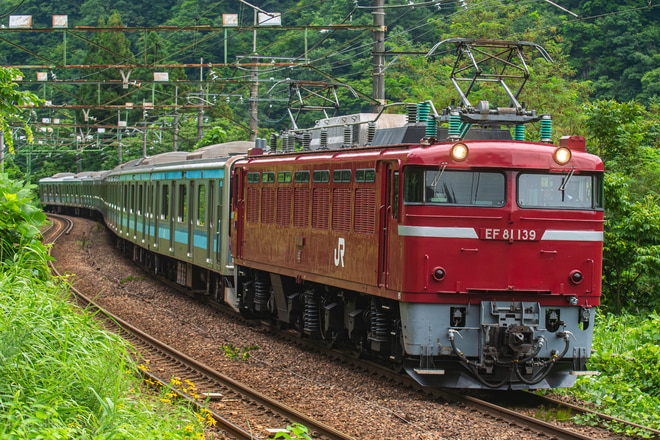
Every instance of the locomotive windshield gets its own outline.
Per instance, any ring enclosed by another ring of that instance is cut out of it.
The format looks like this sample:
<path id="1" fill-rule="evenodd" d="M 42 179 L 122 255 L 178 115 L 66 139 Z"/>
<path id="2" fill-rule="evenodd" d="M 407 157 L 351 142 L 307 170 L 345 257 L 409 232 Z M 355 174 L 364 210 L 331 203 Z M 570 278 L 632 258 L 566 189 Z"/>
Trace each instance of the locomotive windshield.
<path id="1" fill-rule="evenodd" d="M 518 205 L 523 208 L 584 209 L 602 209 L 602 180 L 599 176 L 566 174 L 535 174 L 523 173 L 518 176 Z"/>
<path id="2" fill-rule="evenodd" d="M 458 170 L 448 170 L 444 168 L 429 169 L 417 167 L 409 167 L 404 174 L 404 203 L 416 203 L 470 206 L 493 206 L 502 207 L 506 202 L 506 179 L 504 174 L 497 172 L 485 172 Z"/>

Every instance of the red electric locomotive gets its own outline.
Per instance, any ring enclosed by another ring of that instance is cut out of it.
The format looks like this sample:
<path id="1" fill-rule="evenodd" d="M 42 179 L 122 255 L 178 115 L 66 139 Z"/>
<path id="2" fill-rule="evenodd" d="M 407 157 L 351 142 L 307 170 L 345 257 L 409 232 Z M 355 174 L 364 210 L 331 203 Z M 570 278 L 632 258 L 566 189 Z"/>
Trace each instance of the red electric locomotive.
<path id="1" fill-rule="evenodd" d="M 549 118 L 524 109 L 512 94 L 510 107 L 493 109 L 486 101 L 471 107 L 465 93 L 461 93 L 462 107 L 451 107 L 438 114 L 428 102 L 409 109 L 407 122 L 394 127 L 398 116 L 357 115 L 324 119 L 310 132 L 296 131 L 304 151 L 292 152 L 293 137 L 284 136 L 284 153 L 265 155 L 258 149 L 234 164 L 231 243 L 239 308 L 248 314 L 271 317 L 308 335 L 333 343 L 349 345 L 361 352 L 402 366 L 423 385 L 468 388 L 553 388 L 573 385 L 576 375 L 587 373 L 585 363 L 590 355 L 594 318 L 593 307 L 599 305 L 603 233 L 602 160 L 586 152 L 583 137 L 562 137 L 559 147 L 550 143 Z M 540 121 L 542 142 L 512 140 L 508 125 L 514 125 L 514 139 L 524 138 L 523 122 Z M 485 43 L 502 59 L 500 50 L 519 52 L 530 43 Z M 455 39 L 460 51 L 470 51 L 477 42 Z"/>

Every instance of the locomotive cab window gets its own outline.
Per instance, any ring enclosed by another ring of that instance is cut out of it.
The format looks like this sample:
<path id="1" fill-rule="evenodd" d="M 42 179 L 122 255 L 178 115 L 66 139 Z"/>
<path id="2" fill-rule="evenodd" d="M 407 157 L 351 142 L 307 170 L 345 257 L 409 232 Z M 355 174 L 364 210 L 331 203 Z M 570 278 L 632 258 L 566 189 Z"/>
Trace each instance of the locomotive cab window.
<path id="1" fill-rule="evenodd" d="M 247 183 L 252 184 L 258 184 L 260 180 L 260 173 L 258 172 L 249 172 L 247 176 Z"/>
<path id="2" fill-rule="evenodd" d="M 279 172 L 277 176 L 277 179 L 278 183 L 290 183 L 291 181 L 291 172 L 289 171 L 285 171 L 287 172 Z"/>
<path id="3" fill-rule="evenodd" d="M 489 172 L 454 170 L 449 170 L 442 168 L 431 169 L 418 167 L 410 167 L 404 171 L 404 202 L 436 205 L 450 205 L 496 207 L 503 207 L 506 202 L 506 179 L 504 174 L 497 172 Z"/>
<path id="4" fill-rule="evenodd" d="M 550 174 L 537 174 L 525 173 L 518 176 L 517 204 L 523 208 L 581 209 L 602 209 L 602 188 L 603 184 L 601 176 L 592 175 L 558 174 L 554 173 Z"/>
<path id="5" fill-rule="evenodd" d="M 262 178 L 262 183 L 274 183 L 275 181 L 275 173 L 273 172 L 264 172 Z"/>

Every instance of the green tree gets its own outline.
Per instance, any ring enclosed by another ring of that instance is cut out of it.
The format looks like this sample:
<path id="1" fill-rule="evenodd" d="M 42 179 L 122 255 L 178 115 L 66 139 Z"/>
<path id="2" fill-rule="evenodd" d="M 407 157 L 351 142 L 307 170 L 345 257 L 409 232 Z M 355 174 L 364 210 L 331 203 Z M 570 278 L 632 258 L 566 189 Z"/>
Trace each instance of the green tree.
<path id="1" fill-rule="evenodd" d="M 4 141 L 9 152 L 13 152 L 13 142 L 11 126 L 17 124 L 24 129 L 30 142 L 32 139 L 32 131 L 26 122 L 20 118 L 24 111 L 20 106 L 29 106 L 38 104 L 39 100 L 32 92 L 17 90 L 18 85 L 15 81 L 22 76 L 20 71 L 16 69 L 0 67 L 0 132 L 3 132 Z"/>
<path id="2" fill-rule="evenodd" d="M 594 96 L 599 99 L 615 99 L 619 101 L 626 101 L 637 99 L 645 102 L 657 92 L 657 85 L 651 82 L 646 75 L 658 67 L 658 61 L 660 42 L 660 10 L 649 3 L 647 9 L 645 4 L 632 0 L 624 0 L 613 2 L 602 0 L 572 0 L 561 4 L 579 15 L 584 19 L 571 21 L 559 27 L 559 31 L 565 38 L 564 45 L 570 57 L 569 61 L 580 77 L 593 83 Z"/>
<path id="3" fill-rule="evenodd" d="M 556 136 L 579 134 L 582 130 L 580 114 L 573 110 L 586 103 L 591 86 L 586 82 L 578 82 L 572 79 L 576 71 L 568 64 L 568 59 L 562 48 L 562 36 L 557 34 L 552 24 L 553 15 L 545 13 L 545 6 L 533 3 L 529 4 L 502 5 L 495 8 L 481 7 L 480 3 L 468 1 L 465 8 L 457 10 L 445 20 L 433 20 L 440 40 L 458 37 L 466 38 L 504 40 L 516 38 L 539 44 L 547 50 L 553 61 L 550 65 L 534 49 L 526 48 L 525 55 L 531 74 L 520 96 L 520 100 L 539 113 L 552 114 Z M 386 82 L 389 99 L 396 101 L 419 101 L 431 99 L 438 109 L 450 105 L 451 99 L 458 99 L 458 95 L 449 79 L 455 59 L 454 48 L 451 44 L 439 47 L 430 58 L 411 57 L 389 68 Z M 470 90 L 469 100 L 474 104 L 481 100 L 488 100 L 492 106 L 508 106 L 508 97 L 498 84 L 478 84 Z M 430 49 L 430 45 L 420 44 L 406 45 L 403 41 L 393 40 L 389 49 L 408 50 L 418 52 Z M 528 126 L 529 136 L 536 139 L 538 128 Z M 508 79 L 508 86 L 514 90 L 519 86 Z M 491 66 L 480 66 L 487 69 Z"/>
<path id="4" fill-rule="evenodd" d="M 625 309 L 658 309 L 660 305 L 660 296 L 658 292 L 660 285 L 660 209 L 657 197 L 647 196 L 640 201 L 634 201 L 630 196 L 630 187 L 635 183 L 622 173 L 611 172 L 606 175 L 605 195 L 607 203 L 605 232 L 603 276 L 604 298 L 604 305 L 618 314 Z"/>
<path id="5" fill-rule="evenodd" d="M 659 309 L 660 297 L 657 292 L 660 287 L 660 207 L 659 203 L 660 173 L 659 135 L 660 123 L 658 116 L 634 101 L 623 103 L 610 100 L 593 103 L 584 109 L 585 123 L 590 135 L 589 143 L 591 151 L 600 155 L 604 160 L 606 172 L 605 182 L 606 218 L 605 229 L 603 279 L 603 301 L 605 306 L 613 311 L 619 312 L 627 308 Z"/>
<path id="6" fill-rule="evenodd" d="M 210 145 L 222 143 L 226 141 L 227 133 L 220 127 L 216 126 L 206 131 L 203 138 L 195 144 L 195 149 Z"/>

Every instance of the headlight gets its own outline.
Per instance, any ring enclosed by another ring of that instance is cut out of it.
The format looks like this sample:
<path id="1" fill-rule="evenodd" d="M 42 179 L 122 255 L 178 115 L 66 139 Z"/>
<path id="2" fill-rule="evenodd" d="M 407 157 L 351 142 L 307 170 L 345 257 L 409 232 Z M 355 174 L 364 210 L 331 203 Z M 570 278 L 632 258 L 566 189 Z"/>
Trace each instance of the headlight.
<path id="1" fill-rule="evenodd" d="M 571 150 L 566 147 L 560 147 L 555 150 L 553 157 L 556 163 L 560 164 L 558 165 L 563 165 L 567 163 L 571 158 Z"/>
<path id="2" fill-rule="evenodd" d="M 468 154 L 468 148 L 465 144 L 461 143 L 458 143 L 453 146 L 451 150 L 450 155 L 455 161 L 461 161 L 465 160 Z"/>

